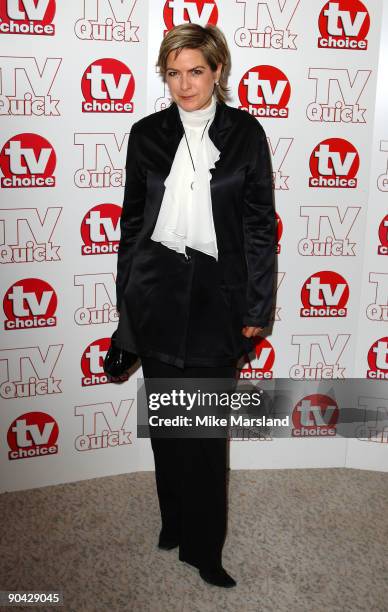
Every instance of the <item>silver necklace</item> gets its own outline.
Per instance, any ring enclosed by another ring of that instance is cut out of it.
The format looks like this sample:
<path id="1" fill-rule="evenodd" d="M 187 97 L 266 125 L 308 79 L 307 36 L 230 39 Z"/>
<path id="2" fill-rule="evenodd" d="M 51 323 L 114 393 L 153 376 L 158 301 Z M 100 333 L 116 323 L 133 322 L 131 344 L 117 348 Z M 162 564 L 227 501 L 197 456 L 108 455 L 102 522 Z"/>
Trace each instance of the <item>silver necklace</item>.
<path id="1" fill-rule="evenodd" d="M 192 155 L 188 141 L 186 134 L 185 128 L 183 126 L 185 138 L 191 161 L 193 168 L 195 174 L 195 167 Z M 201 140 L 202 141 L 206 128 L 210 120 L 210 118 L 206 123 L 205 127 L 202 133 Z M 190 187 L 191 185 L 191 190 L 194 190 L 194 181 L 192 181 Z"/>

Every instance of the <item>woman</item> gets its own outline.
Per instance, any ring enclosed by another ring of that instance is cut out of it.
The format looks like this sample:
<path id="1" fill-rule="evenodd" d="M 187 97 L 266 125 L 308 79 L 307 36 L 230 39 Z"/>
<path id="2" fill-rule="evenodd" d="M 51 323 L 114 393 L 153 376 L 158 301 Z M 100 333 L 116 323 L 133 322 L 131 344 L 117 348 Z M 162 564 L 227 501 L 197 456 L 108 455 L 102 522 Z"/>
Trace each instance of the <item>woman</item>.
<path id="1" fill-rule="evenodd" d="M 272 194 L 272 175 L 265 132 L 255 118 L 225 104 L 230 56 L 225 38 L 217 27 L 185 24 L 174 28 L 163 38 L 157 64 L 174 100 L 168 108 L 143 118 L 132 126 L 128 144 L 125 193 L 121 221 L 121 237 L 118 254 L 117 283 L 117 304 L 120 314 L 116 343 L 123 348 L 135 352 L 141 357 L 144 378 L 220 378 L 230 381 L 234 379 L 238 359 L 252 348 L 253 340 L 269 322 L 272 305 L 275 253 L 275 217 Z M 162 525 L 158 547 L 169 550 L 179 545 L 179 558 L 197 567 L 204 581 L 224 587 L 234 586 L 237 582 L 222 568 L 222 550 L 226 529 L 226 439 L 159 439 L 151 436 Z"/>

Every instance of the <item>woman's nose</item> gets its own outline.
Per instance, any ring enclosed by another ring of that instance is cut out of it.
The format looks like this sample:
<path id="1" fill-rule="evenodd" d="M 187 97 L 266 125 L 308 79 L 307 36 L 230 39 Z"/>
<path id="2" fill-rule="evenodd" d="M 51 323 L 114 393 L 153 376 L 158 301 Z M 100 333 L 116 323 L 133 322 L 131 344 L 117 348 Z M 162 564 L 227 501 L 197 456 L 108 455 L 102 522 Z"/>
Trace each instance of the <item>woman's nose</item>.
<path id="1" fill-rule="evenodd" d="M 184 75 L 182 75 L 181 81 L 180 85 L 182 90 L 185 91 L 190 88 L 190 82 L 188 77 Z"/>

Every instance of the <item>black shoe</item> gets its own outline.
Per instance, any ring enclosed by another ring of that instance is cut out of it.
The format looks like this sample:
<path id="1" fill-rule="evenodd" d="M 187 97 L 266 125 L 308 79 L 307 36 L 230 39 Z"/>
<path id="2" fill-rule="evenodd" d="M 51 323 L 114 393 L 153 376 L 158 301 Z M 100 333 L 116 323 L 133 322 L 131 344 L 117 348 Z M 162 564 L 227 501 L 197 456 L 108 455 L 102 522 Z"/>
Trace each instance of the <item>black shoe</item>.
<path id="1" fill-rule="evenodd" d="M 177 539 L 171 538 L 164 536 L 161 531 L 159 538 L 158 547 L 163 550 L 171 550 L 175 548 L 179 545 L 179 541 Z"/>
<path id="2" fill-rule="evenodd" d="M 199 572 L 200 575 L 203 580 L 210 584 L 221 587 L 230 588 L 236 586 L 236 581 L 227 573 L 223 567 L 220 567 L 212 570 L 200 569 Z"/>

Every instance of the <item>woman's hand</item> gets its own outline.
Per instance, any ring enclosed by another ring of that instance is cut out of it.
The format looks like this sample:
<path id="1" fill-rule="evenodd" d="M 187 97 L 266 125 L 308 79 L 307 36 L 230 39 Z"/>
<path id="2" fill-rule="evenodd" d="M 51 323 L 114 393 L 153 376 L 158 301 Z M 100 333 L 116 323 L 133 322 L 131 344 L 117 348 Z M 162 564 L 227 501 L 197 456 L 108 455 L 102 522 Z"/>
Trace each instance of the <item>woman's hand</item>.
<path id="1" fill-rule="evenodd" d="M 259 327 L 248 326 L 244 326 L 242 330 L 242 334 L 248 338 L 258 336 L 263 330 L 263 328 Z"/>

